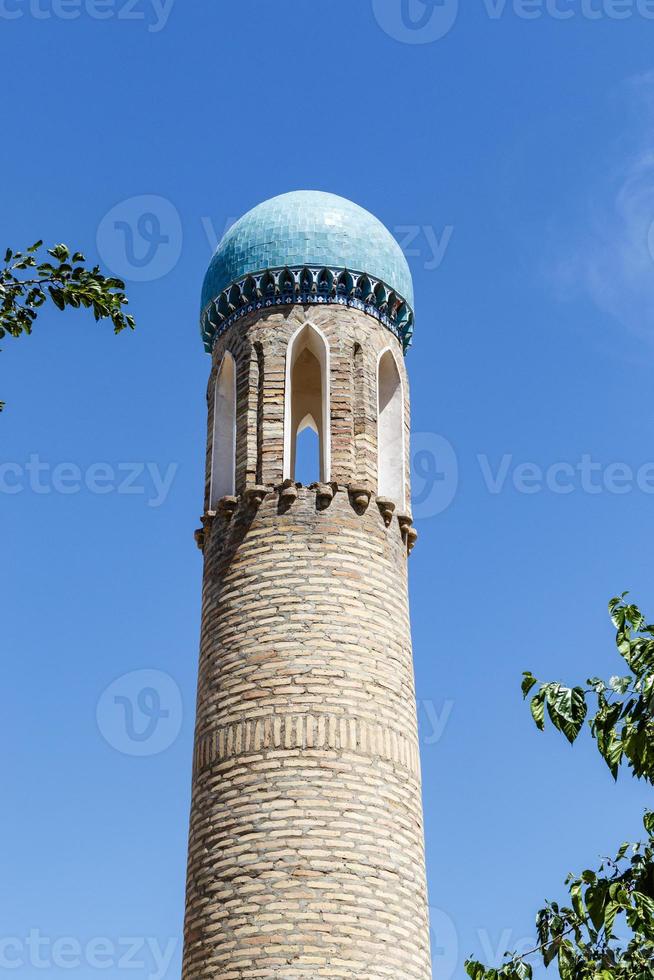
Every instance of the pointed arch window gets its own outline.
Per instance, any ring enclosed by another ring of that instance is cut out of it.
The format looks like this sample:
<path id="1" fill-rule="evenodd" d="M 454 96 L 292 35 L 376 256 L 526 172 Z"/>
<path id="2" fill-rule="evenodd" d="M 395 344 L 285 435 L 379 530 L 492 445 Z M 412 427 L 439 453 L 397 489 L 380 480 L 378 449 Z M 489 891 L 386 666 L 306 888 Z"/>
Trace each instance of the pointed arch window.
<path id="1" fill-rule="evenodd" d="M 236 366 L 232 354 L 225 351 L 217 376 L 215 389 L 212 443 L 211 483 L 210 496 L 210 509 L 215 510 L 221 497 L 235 494 L 236 448 Z"/>
<path id="2" fill-rule="evenodd" d="M 318 458 L 314 460 L 313 470 L 315 477 L 322 482 L 329 482 L 331 469 L 329 373 L 329 348 L 323 333 L 311 324 L 306 324 L 295 333 L 289 342 L 286 360 L 284 452 L 284 479 L 296 479 L 297 446 L 299 434 L 308 427 L 318 435 L 315 443 Z M 307 460 L 303 460 L 303 473 L 309 468 Z"/>
<path id="3" fill-rule="evenodd" d="M 405 506 L 405 473 L 404 428 L 404 399 L 401 379 L 394 353 L 389 348 L 382 352 L 379 358 L 377 375 L 378 407 L 378 495 L 392 500 L 402 510 Z"/>

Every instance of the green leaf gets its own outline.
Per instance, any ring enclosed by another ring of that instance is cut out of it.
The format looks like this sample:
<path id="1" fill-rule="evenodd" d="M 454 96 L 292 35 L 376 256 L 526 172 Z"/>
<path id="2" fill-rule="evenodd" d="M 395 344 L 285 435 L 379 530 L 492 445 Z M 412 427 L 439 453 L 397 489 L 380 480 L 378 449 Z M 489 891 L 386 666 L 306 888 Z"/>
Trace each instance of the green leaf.
<path id="1" fill-rule="evenodd" d="M 638 891 L 633 891 L 633 899 L 637 907 L 643 910 L 650 921 L 654 922 L 654 899 Z"/>
<path id="2" fill-rule="evenodd" d="M 583 900 L 582 891 L 582 881 L 578 881 L 571 887 L 570 892 L 573 909 L 581 921 L 586 917 L 586 912 Z"/>
<path id="3" fill-rule="evenodd" d="M 625 614 L 627 619 L 631 624 L 633 630 L 639 632 L 645 624 L 645 618 L 638 607 L 634 604 L 629 604 L 626 608 Z"/>
<path id="4" fill-rule="evenodd" d="M 604 924 L 605 916 L 605 907 L 608 895 L 608 885 L 606 881 L 602 880 L 593 884 L 586 890 L 585 899 L 586 906 L 592 922 L 596 930 L 600 930 Z"/>
<path id="5" fill-rule="evenodd" d="M 561 980 L 574 980 L 575 968 L 577 959 L 571 943 L 567 940 L 562 940 L 559 950 L 559 973 Z"/>
<path id="6" fill-rule="evenodd" d="M 561 938 L 556 938 L 553 942 L 544 948 L 542 955 L 544 964 L 546 968 L 551 964 L 558 954 L 561 941 Z"/>
<path id="7" fill-rule="evenodd" d="M 628 592 L 624 592 L 620 597 L 615 597 L 610 600 L 608 605 L 610 615 L 616 629 L 622 629 L 625 621 L 625 609 L 623 601 Z"/>
<path id="8" fill-rule="evenodd" d="M 546 689 L 542 689 L 531 699 L 531 712 L 538 729 L 542 731 L 544 730 L 544 720 Z"/>
<path id="9" fill-rule="evenodd" d="M 562 685 L 551 685 L 548 691 L 547 700 L 548 713 L 555 727 L 561 731 L 572 745 L 580 733 L 587 713 L 587 707 L 585 693 L 581 687 L 569 688 Z"/>
<path id="10" fill-rule="evenodd" d="M 612 936 L 613 926 L 616 918 L 622 907 L 621 903 L 614 901 L 608 901 L 604 911 L 604 926 L 605 932 L 608 936 Z"/>
<path id="11" fill-rule="evenodd" d="M 628 690 L 631 685 L 633 678 L 629 676 L 622 677 L 612 676 L 609 683 L 611 689 L 616 693 L 623 694 Z"/>
<path id="12" fill-rule="evenodd" d="M 526 698 L 533 687 L 537 684 L 537 679 L 528 671 L 523 673 L 523 679 L 521 687 L 524 699 Z"/>
<path id="13" fill-rule="evenodd" d="M 49 254 L 61 262 L 63 262 L 67 260 L 69 256 L 69 251 L 66 245 L 61 243 L 54 246 L 53 248 L 48 250 Z"/>
<path id="14" fill-rule="evenodd" d="M 63 292 L 60 288 L 50 286 L 49 291 L 50 295 L 53 301 L 58 308 L 63 311 L 65 308 L 66 304 Z"/>
<path id="15" fill-rule="evenodd" d="M 623 743 L 620 737 L 614 733 L 610 733 L 604 741 L 597 740 L 601 752 L 615 780 L 617 780 L 620 766 L 624 751 Z"/>

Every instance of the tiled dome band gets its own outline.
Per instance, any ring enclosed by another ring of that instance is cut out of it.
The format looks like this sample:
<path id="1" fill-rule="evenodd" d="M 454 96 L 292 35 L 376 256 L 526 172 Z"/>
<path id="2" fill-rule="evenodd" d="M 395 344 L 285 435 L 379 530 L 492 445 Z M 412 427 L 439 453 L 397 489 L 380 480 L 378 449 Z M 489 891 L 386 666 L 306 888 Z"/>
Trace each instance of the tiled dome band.
<path id="1" fill-rule="evenodd" d="M 330 267 L 298 266 L 266 270 L 244 276 L 226 288 L 204 308 L 201 318 L 201 328 L 206 351 L 210 353 L 214 343 L 235 321 L 252 312 L 285 305 L 338 304 L 356 308 L 376 318 L 399 339 L 405 353 L 411 342 L 414 320 L 413 310 L 404 298 L 384 282 L 366 273 Z"/>

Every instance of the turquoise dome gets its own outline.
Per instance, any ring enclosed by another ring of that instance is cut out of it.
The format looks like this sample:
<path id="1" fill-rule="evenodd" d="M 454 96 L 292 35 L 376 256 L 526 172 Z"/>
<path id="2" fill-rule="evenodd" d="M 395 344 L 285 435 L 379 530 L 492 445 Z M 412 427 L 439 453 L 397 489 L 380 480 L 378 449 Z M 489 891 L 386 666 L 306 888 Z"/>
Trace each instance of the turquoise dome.
<path id="1" fill-rule="evenodd" d="M 311 287 L 318 298 L 324 293 L 326 302 L 342 302 L 371 311 L 388 325 L 402 327 L 403 341 L 412 322 L 413 288 L 409 266 L 397 241 L 380 221 L 366 210 L 342 197 L 319 191 L 297 191 L 279 196 L 260 204 L 237 221 L 226 233 L 213 256 L 206 275 L 202 292 L 203 332 L 208 347 L 229 319 L 231 323 L 240 307 L 265 298 L 261 274 L 294 270 L 295 287 L 293 300 L 286 298 L 286 302 L 306 300 L 308 273 L 312 273 Z M 264 281 L 268 296 L 280 302 L 290 289 L 286 280 L 280 281 L 278 275 L 272 286 L 269 280 Z M 237 295 L 233 290 L 236 285 L 242 291 Z"/>

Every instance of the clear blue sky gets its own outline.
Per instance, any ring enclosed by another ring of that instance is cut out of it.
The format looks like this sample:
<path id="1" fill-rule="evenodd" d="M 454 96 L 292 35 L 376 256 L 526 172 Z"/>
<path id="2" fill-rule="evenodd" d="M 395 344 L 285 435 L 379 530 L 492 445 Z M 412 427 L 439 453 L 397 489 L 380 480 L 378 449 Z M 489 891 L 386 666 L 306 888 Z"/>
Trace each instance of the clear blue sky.
<path id="1" fill-rule="evenodd" d="M 324 189 L 349 197 L 377 214 L 406 245 L 415 278 L 417 326 L 409 361 L 417 466 L 419 543 L 411 559 L 411 598 L 420 707 L 430 896 L 435 926 L 435 978 L 462 978 L 465 954 L 483 957 L 533 935 L 533 915 L 542 899 L 562 894 L 561 880 L 638 831 L 648 793 L 629 781 L 616 787 L 588 744 L 570 751 L 559 737 L 537 735 L 519 696 L 520 672 L 574 679 L 618 669 L 606 607 L 610 595 L 629 588 L 651 613 L 654 458 L 652 387 L 654 164 L 654 26 L 644 1 L 562 0 L 541 7 L 483 0 L 430 8 L 415 0 L 403 14 L 401 0 L 218 0 L 162 5 L 151 0 L 0 0 L 0 47 L 4 80 L 2 159 L 2 245 L 62 240 L 126 275 L 138 331 L 117 338 L 82 314 L 42 313 L 32 338 L 4 342 L 0 362 L 2 493 L 3 806 L 0 826 L 2 955 L 22 964 L 17 976 L 179 977 L 202 560 L 192 540 L 202 505 L 207 359 L 198 332 L 199 287 L 213 247 L 229 221 L 268 196 L 298 188 Z M 152 687 L 131 720 L 142 741 L 126 738 L 130 696 Z M 117 691 L 124 718 L 111 713 Z"/>

